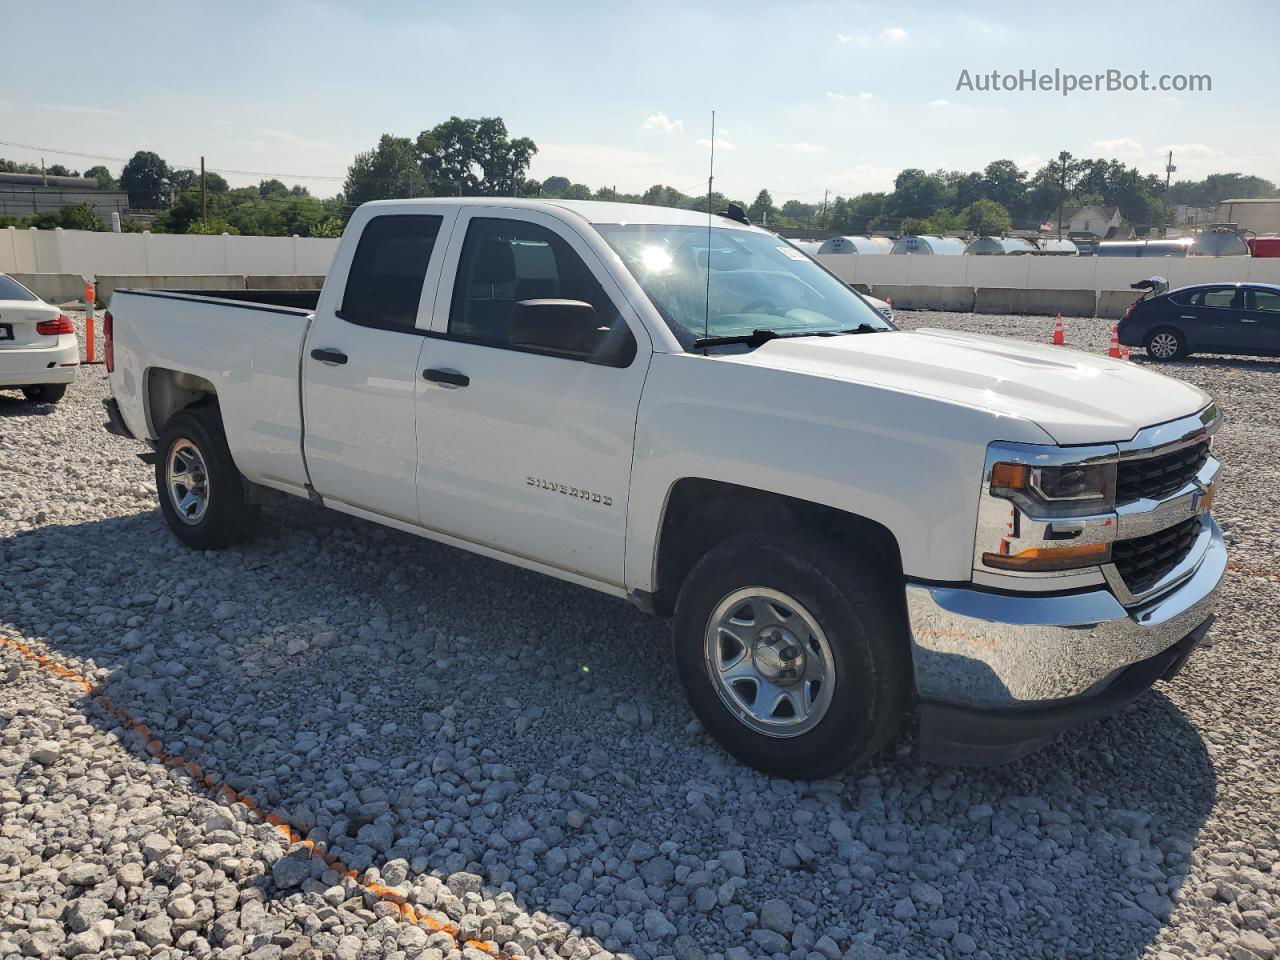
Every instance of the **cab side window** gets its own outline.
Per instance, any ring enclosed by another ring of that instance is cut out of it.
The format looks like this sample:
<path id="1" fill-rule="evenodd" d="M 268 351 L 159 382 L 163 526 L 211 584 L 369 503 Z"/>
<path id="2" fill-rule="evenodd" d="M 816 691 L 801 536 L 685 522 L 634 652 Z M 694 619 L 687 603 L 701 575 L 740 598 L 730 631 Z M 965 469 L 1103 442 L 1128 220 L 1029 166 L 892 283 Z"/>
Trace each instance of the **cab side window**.
<path id="1" fill-rule="evenodd" d="M 1248 291 L 1247 309 L 1263 311 L 1280 315 L 1280 292 L 1260 289 Z"/>
<path id="2" fill-rule="evenodd" d="M 477 218 L 470 221 L 460 259 L 450 311 L 448 331 L 449 337 L 504 349 L 528 350 L 511 342 L 512 321 L 523 301 L 539 300 L 585 301 L 596 310 L 596 328 L 573 351 L 543 350 L 533 351 L 611 366 L 627 366 L 635 356 L 636 343 L 623 318 L 590 270 L 564 239 L 552 231 L 532 223 L 509 219 Z"/>
<path id="3" fill-rule="evenodd" d="M 424 280 L 442 221 L 442 216 L 410 215 L 385 215 L 372 218 L 362 231 L 352 262 L 338 316 L 345 321 L 371 327 L 410 332 L 414 330 Z"/>

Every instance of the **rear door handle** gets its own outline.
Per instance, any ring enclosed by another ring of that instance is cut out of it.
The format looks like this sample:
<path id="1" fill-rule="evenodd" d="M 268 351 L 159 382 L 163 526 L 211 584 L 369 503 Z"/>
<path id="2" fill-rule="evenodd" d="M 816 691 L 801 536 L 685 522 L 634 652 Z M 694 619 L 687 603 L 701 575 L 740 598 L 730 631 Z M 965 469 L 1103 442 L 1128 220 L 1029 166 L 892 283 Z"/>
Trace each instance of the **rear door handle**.
<path id="1" fill-rule="evenodd" d="M 428 381 L 456 387 L 467 387 L 470 382 L 469 376 L 452 370 L 436 369 L 425 369 L 422 376 Z"/>
<path id="2" fill-rule="evenodd" d="M 310 355 L 313 359 L 329 364 L 346 364 L 348 361 L 348 356 L 344 353 L 338 350 L 330 348 L 319 348 L 311 350 Z"/>
<path id="3" fill-rule="evenodd" d="M 1248 318 L 1241 318 L 1240 321 L 1241 323 L 1250 324 L 1254 324 L 1258 322 L 1256 319 Z"/>

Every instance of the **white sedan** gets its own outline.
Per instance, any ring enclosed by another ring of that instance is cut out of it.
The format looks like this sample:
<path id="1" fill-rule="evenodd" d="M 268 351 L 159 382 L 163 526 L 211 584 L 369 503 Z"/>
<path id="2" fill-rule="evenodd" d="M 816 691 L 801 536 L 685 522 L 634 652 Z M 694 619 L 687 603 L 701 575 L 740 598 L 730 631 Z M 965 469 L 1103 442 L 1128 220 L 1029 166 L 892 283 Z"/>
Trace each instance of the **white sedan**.
<path id="1" fill-rule="evenodd" d="M 63 397 L 69 384 L 74 381 L 79 363 L 79 348 L 74 325 L 57 307 L 45 302 L 11 277 L 0 273 L 0 389 L 21 389 L 27 400 L 36 403 L 56 403 Z"/>

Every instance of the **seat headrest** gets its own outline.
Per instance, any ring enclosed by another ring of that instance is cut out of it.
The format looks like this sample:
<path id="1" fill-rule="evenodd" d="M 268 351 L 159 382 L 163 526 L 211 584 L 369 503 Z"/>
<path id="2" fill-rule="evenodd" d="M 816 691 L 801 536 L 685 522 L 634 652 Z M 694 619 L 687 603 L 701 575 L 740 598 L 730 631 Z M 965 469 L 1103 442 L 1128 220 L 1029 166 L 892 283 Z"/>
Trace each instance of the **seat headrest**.
<path id="1" fill-rule="evenodd" d="M 513 253 L 509 242 L 496 238 L 490 238 L 483 241 L 476 260 L 472 281 L 473 284 L 500 284 L 514 281 L 516 273 Z"/>

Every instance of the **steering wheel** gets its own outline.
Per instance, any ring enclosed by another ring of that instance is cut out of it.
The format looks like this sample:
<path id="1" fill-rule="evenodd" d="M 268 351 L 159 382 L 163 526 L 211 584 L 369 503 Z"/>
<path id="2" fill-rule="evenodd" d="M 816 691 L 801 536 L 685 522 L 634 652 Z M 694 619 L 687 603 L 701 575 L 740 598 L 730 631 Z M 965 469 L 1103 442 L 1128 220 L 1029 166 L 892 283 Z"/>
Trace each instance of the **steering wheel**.
<path id="1" fill-rule="evenodd" d="M 772 308 L 776 311 L 777 307 L 775 303 L 767 298 L 759 298 L 739 308 L 736 312 L 740 314 L 748 314 L 757 312 L 757 308 L 764 307 Z"/>

